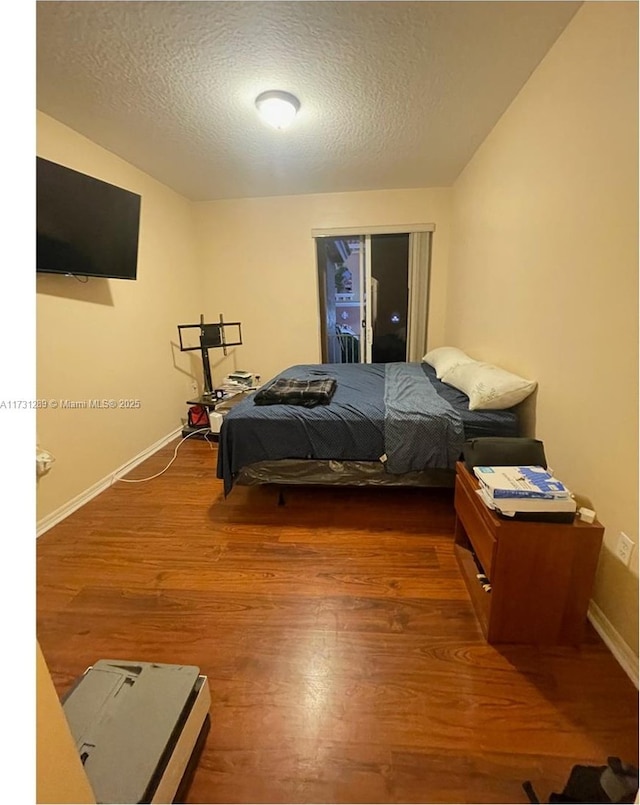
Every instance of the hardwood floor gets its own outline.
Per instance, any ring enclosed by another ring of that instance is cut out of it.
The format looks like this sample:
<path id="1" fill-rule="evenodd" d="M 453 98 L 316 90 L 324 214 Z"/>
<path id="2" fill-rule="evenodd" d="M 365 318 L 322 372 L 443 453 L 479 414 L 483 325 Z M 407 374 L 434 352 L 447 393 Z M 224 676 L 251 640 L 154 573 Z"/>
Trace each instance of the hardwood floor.
<path id="1" fill-rule="evenodd" d="M 197 665 L 210 678 L 212 727 L 188 796 L 192 803 L 299 802 L 526 803 L 521 783 L 530 778 L 543 801 L 563 787 L 574 763 L 604 764 L 611 755 L 638 762 L 638 693 L 591 627 L 581 648 L 491 647 L 484 642 L 453 554 L 453 492 L 441 490 L 286 488 L 286 506 L 277 506 L 277 489 L 236 487 L 226 501 L 215 475 L 216 452 L 206 442 L 185 442 L 174 465 L 161 477 L 142 485 L 116 484 L 37 540 L 38 638 L 60 695 L 91 662 L 114 658 Z M 174 453 L 169 445 L 128 476 L 143 477 L 159 471 Z"/>

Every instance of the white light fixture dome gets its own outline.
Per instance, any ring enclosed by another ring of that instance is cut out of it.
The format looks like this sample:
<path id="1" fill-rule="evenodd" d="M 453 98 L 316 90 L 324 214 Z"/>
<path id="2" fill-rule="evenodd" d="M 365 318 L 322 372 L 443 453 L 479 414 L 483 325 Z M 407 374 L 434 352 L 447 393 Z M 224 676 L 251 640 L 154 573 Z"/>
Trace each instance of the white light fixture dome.
<path id="1" fill-rule="evenodd" d="M 287 92 L 276 90 L 272 90 L 260 94 L 256 99 L 255 104 L 262 118 L 270 125 L 279 130 L 284 130 L 292 123 L 300 107 L 300 101 L 293 95 Z"/>

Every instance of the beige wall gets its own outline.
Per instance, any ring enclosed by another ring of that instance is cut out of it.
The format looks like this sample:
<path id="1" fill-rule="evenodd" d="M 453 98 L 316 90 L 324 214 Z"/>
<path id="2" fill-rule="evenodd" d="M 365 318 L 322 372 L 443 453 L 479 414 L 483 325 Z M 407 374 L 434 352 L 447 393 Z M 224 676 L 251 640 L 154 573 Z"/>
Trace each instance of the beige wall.
<path id="1" fill-rule="evenodd" d="M 38 483 L 38 519 L 56 510 L 181 425 L 191 381 L 183 371 L 191 367 L 191 357 L 175 349 L 178 323 L 191 321 L 199 308 L 199 268 L 196 264 L 191 203 L 129 164 L 44 114 L 37 114 L 38 155 L 141 194 L 142 198 L 137 281 L 91 279 L 84 285 L 73 278 L 51 275 L 37 275 L 37 398 L 50 400 L 125 399 L 141 400 L 141 409 L 103 410 L 40 410 L 37 422 L 39 444 L 54 454 L 57 463 Z"/>
<path id="2" fill-rule="evenodd" d="M 227 357 L 211 354 L 214 382 L 219 382 L 232 368 L 259 372 L 265 380 L 291 364 L 320 362 L 318 297 L 315 248 L 311 228 L 353 227 L 356 232 L 360 226 L 423 223 L 435 223 L 436 229 L 433 238 L 429 340 L 441 340 L 444 332 L 445 293 L 449 238 L 450 188 L 415 190 L 375 191 L 219 201 L 195 205 L 200 260 L 205 279 L 204 314 L 216 319 L 221 312 L 227 320 L 241 320 L 243 329 L 243 344 Z"/>
<path id="3" fill-rule="evenodd" d="M 36 643 L 36 684 L 37 688 L 36 711 L 36 803 L 95 803 L 94 795 L 81 763 L 79 755 L 39 645 Z"/>
<path id="4" fill-rule="evenodd" d="M 584 4 L 455 184 L 445 341 L 464 348 L 475 357 L 492 361 L 539 381 L 536 410 L 537 435 L 544 440 L 550 464 L 575 492 L 589 498 L 607 530 L 593 598 L 635 653 L 638 647 L 638 570 L 637 549 L 628 570 L 611 553 L 621 529 L 638 541 L 638 165 L 637 4 L 592 2 Z"/>

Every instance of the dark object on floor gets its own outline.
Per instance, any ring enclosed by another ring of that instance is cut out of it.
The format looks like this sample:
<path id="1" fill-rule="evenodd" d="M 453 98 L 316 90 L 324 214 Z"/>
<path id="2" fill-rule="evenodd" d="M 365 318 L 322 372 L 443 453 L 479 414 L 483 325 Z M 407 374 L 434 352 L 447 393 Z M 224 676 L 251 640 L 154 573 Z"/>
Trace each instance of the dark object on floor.
<path id="1" fill-rule="evenodd" d="M 634 803 L 638 789 L 638 768 L 629 764 L 622 763 L 618 757 L 609 757 L 606 766 L 585 766 L 577 765 L 572 768 L 568 782 L 561 793 L 551 793 L 548 803 Z M 531 803 L 540 803 L 530 781 L 525 781 L 523 788 Z"/>
<path id="2" fill-rule="evenodd" d="M 466 466 L 470 471 L 476 466 L 516 466 L 520 465 L 541 466 L 546 469 L 547 465 L 542 441 L 536 439 L 523 437 L 478 437 L 466 441 L 463 446 L 463 455 Z"/>

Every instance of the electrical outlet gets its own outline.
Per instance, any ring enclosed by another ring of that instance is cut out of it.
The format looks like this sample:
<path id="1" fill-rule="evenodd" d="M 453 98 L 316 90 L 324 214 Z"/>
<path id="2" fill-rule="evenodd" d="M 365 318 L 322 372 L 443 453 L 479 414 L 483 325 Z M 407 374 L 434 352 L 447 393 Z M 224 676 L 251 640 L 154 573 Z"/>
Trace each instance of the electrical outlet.
<path id="1" fill-rule="evenodd" d="M 624 565 L 628 566 L 630 562 L 631 557 L 635 544 L 624 532 L 620 532 L 615 552 L 617 557 L 622 561 Z"/>
<path id="2" fill-rule="evenodd" d="M 193 379 L 190 386 L 192 395 L 197 396 L 198 394 L 198 386 L 197 382 Z"/>
<path id="3" fill-rule="evenodd" d="M 55 460 L 54 456 L 47 451 L 43 450 L 37 448 L 36 459 L 36 472 L 38 477 L 39 477 L 47 473 L 50 469 Z"/>

